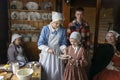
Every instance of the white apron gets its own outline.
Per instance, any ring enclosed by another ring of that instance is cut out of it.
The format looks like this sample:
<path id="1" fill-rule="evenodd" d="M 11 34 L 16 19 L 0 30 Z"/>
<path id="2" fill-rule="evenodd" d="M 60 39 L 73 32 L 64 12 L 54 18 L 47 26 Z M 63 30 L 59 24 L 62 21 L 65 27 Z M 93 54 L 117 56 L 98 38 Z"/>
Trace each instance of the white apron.
<path id="1" fill-rule="evenodd" d="M 57 55 L 60 55 L 61 53 L 59 46 L 60 47 L 58 44 L 59 44 L 59 30 L 56 35 L 55 37 L 53 34 L 50 34 L 48 42 L 48 46 L 54 50 L 55 52 L 55 54 L 51 54 L 43 51 L 40 53 L 40 59 L 39 60 L 42 66 L 42 74 L 41 72 L 42 76 L 42 80 L 62 80 L 63 74 L 63 62 L 59 59 Z"/>
<path id="2" fill-rule="evenodd" d="M 27 61 L 26 60 L 24 54 L 23 56 L 23 51 L 22 47 L 18 47 L 20 48 L 17 48 L 18 53 L 16 57 L 16 58 L 18 61 L 20 66 L 21 66 L 25 65 Z"/>

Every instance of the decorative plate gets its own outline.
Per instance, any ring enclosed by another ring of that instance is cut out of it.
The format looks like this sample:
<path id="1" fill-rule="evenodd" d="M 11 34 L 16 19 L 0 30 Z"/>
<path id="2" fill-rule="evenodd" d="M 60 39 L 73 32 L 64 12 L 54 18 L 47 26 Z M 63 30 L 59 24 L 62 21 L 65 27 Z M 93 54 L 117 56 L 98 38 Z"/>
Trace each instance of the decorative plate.
<path id="1" fill-rule="evenodd" d="M 26 8 L 29 10 L 37 10 L 39 7 L 37 3 L 35 2 L 29 2 L 26 4 Z"/>
<path id="2" fill-rule="evenodd" d="M 22 9 L 23 7 L 23 3 L 22 2 L 17 0 L 14 0 L 10 3 L 10 7 L 13 9 Z"/>
<path id="3" fill-rule="evenodd" d="M 20 12 L 19 15 L 21 20 L 27 20 L 28 16 L 26 12 Z"/>
<path id="4" fill-rule="evenodd" d="M 19 19 L 19 12 L 15 11 L 11 13 L 11 19 L 15 20 L 13 19 Z"/>
<path id="5" fill-rule="evenodd" d="M 41 14 L 37 12 L 34 12 L 36 18 L 38 21 L 41 17 Z"/>
<path id="6" fill-rule="evenodd" d="M 42 13 L 42 20 L 47 20 L 48 18 L 48 13 Z"/>
<path id="7" fill-rule="evenodd" d="M 31 21 L 32 20 L 40 20 L 41 16 L 40 13 L 36 12 L 29 12 L 28 15 Z"/>
<path id="8" fill-rule="evenodd" d="M 42 2 L 41 7 L 42 10 L 46 10 L 47 8 L 51 8 L 51 10 L 53 5 L 52 2 Z"/>
<path id="9" fill-rule="evenodd" d="M 48 13 L 48 20 L 52 20 L 52 13 Z"/>

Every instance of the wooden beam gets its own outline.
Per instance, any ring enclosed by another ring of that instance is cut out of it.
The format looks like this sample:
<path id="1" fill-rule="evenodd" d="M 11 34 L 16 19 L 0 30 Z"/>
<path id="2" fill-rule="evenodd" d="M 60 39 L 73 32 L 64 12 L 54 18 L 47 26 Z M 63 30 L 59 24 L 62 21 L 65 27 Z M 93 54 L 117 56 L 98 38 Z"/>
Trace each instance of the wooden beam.
<path id="1" fill-rule="evenodd" d="M 94 52 L 98 44 L 98 39 L 99 27 L 99 20 L 100 16 L 101 4 L 101 0 L 97 0 L 96 7 L 96 19 L 95 26 L 95 30 L 94 43 Z"/>
<path id="2" fill-rule="evenodd" d="M 70 20 L 70 4 L 65 3 L 65 2 L 66 1 L 62 0 L 62 13 L 63 13 L 65 17 L 64 26 L 66 29 L 68 26 L 68 24 Z"/>

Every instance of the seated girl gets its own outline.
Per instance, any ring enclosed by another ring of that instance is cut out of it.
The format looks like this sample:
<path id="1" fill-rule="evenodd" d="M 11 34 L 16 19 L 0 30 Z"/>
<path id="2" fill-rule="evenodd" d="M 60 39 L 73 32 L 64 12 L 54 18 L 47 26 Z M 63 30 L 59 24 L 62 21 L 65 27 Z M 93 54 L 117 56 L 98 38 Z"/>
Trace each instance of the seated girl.
<path id="1" fill-rule="evenodd" d="M 8 48 L 7 55 L 8 53 L 8 63 L 14 62 L 18 62 L 20 66 L 22 66 L 26 64 L 27 60 L 28 59 L 24 56 L 23 51 L 23 49 L 21 45 L 22 43 L 22 39 L 21 41 L 22 37 L 22 36 L 18 34 L 13 34 L 12 37 L 11 42 Z"/>

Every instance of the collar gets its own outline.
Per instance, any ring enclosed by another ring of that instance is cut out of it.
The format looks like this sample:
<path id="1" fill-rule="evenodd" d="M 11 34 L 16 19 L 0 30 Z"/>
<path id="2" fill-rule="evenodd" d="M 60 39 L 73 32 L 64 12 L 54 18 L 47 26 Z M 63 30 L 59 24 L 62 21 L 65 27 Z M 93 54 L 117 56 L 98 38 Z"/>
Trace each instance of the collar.
<path id="1" fill-rule="evenodd" d="M 79 49 L 79 46 L 76 46 L 76 47 L 72 45 L 73 49 Z"/>
<path id="2" fill-rule="evenodd" d="M 53 29 L 53 27 L 49 24 L 48 26 L 51 32 L 54 32 L 56 30 L 57 32 L 59 28 L 55 29 Z"/>
<path id="3" fill-rule="evenodd" d="M 82 22 L 83 21 L 79 22 L 75 19 L 74 21 L 73 19 L 73 23 L 82 24 Z"/>
<path id="4" fill-rule="evenodd" d="M 79 46 L 73 47 L 75 46 L 72 46 L 74 50 L 75 54 L 78 50 L 79 48 Z"/>

